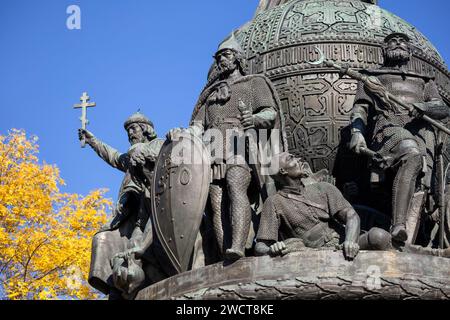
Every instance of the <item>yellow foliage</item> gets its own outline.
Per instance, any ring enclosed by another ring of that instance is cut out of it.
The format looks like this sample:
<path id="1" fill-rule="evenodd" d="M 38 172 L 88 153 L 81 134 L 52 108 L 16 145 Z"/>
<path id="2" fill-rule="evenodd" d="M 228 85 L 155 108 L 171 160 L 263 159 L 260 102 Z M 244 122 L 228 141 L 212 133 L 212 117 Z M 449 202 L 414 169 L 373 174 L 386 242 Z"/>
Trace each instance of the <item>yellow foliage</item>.
<path id="1" fill-rule="evenodd" d="M 87 283 L 90 262 L 91 240 L 93 236 L 106 222 L 106 212 L 111 208 L 111 201 L 102 197 L 106 190 L 97 190 L 84 197 L 76 194 L 65 194 L 60 192 L 59 186 L 65 183 L 60 177 L 58 167 L 38 162 L 38 146 L 36 138 L 27 138 L 25 132 L 20 130 L 11 130 L 7 136 L 0 136 L 0 300 L 2 290 L 5 297 L 9 299 L 56 299 L 60 298 L 85 299 L 96 299 L 96 294 Z"/>

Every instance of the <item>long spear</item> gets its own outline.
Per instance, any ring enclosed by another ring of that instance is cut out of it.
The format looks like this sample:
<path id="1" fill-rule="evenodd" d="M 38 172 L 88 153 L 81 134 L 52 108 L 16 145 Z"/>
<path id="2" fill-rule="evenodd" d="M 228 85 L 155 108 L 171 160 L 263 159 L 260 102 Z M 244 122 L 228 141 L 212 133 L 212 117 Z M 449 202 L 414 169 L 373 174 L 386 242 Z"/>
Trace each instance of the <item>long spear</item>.
<path id="1" fill-rule="evenodd" d="M 307 62 L 312 65 L 317 65 L 324 64 L 325 66 L 339 70 L 341 74 L 346 75 L 356 80 L 360 81 L 371 91 L 376 94 L 379 98 L 388 103 L 391 101 L 399 105 L 404 108 L 410 112 L 412 112 L 416 109 L 420 110 L 416 106 L 408 104 L 404 102 L 399 98 L 389 92 L 387 88 L 375 77 L 362 74 L 356 70 L 346 67 L 340 65 L 332 61 L 326 59 L 323 52 L 320 48 L 316 47 L 315 48 L 320 55 L 319 61 L 311 62 Z M 421 115 L 421 118 L 441 131 L 445 133 L 450 136 L 450 129 L 440 122 L 435 120 L 430 117 L 426 115 Z"/>
<path id="2" fill-rule="evenodd" d="M 416 109 L 421 110 L 414 105 L 412 105 L 405 103 L 399 98 L 389 92 L 387 88 L 375 77 L 366 75 L 361 73 L 356 70 L 342 66 L 332 61 L 326 59 L 324 53 L 320 48 L 316 47 L 315 48 L 320 55 L 318 60 L 314 62 L 307 62 L 312 65 L 319 65 L 323 64 L 328 67 L 336 69 L 341 73 L 361 82 L 373 93 L 389 105 L 393 102 L 404 108 L 411 113 Z M 440 218 L 440 232 L 439 239 L 440 247 L 444 249 L 445 217 L 444 192 L 444 182 L 443 153 L 442 132 L 450 136 L 450 129 L 440 122 L 433 119 L 426 115 L 421 115 L 421 118 L 439 130 L 437 148 L 437 162 L 439 172 L 438 177 L 439 190 L 438 191 L 438 206 Z M 379 155 L 368 149 L 364 149 L 364 154 L 375 158 L 376 160 Z"/>

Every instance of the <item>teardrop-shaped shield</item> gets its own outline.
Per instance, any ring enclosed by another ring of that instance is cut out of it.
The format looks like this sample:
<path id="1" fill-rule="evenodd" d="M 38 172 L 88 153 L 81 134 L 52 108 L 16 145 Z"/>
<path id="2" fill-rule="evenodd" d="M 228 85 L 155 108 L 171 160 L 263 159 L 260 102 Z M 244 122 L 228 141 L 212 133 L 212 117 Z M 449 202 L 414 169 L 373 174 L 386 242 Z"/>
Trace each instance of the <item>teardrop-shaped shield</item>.
<path id="1" fill-rule="evenodd" d="M 211 171 L 210 159 L 200 138 L 183 131 L 174 141 L 166 141 L 162 147 L 156 165 L 154 179 L 152 187 L 152 217 L 156 234 L 164 250 L 173 266 L 179 274 L 188 270 L 197 235 L 199 231 L 208 196 Z"/>

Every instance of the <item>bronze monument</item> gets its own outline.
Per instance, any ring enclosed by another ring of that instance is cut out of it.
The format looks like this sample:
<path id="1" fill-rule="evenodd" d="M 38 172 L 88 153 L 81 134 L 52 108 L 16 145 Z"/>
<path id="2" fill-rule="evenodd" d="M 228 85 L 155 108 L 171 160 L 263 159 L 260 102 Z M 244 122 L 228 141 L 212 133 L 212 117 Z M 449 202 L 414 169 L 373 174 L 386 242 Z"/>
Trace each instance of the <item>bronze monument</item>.
<path id="1" fill-rule="evenodd" d="M 125 124 L 132 146 L 127 153 L 121 154 L 98 140 L 85 128 L 86 116 L 79 134 L 106 162 L 125 173 L 114 220 L 94 237 L 90 283 L 113 299 L 363 299 L 449 299 L 450 292 L 450 189 L 448 136 L 450 132 L 447 123 L 450 113 L 450 74 L 440 55 L 428 40 L 408 23 L 378 7 L 376 0 L 261 0 L 253 20 L 231 34 L 220 45 L 187 129 L 170 129 L 165 142 L 156 138 L 152 123 L 141 114 L 134 114 Z M 86 109 L 89 101 L 84 97 L 80 106 Z"/>

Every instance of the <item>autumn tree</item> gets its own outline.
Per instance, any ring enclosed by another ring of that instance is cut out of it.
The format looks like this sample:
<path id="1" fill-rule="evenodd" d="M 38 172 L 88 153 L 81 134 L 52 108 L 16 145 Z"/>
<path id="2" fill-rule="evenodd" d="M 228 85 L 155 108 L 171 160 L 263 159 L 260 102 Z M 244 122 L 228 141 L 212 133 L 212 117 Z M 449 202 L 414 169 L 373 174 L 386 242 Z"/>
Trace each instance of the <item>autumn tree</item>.
<path id="1" fill-rule="evenodd" d="M 54 165 L 42 164 L 38 161 L 38 146 L 36 138 L 28 138 L 23 130 L 11 130 L 6 136 L 0 136 L 0 299 L 56 299 L 60 298 L 87 299 L 96 298 L 96 294 L 87 283 L 90 260 L 91 239 L 97 230 L 106 223 L 106 213 L 110 208 L 111 202 L 103 197 L 105 190 L 96 190 L 84 197 L 79 195 L 62 193 L 59 187 L 65 183 L 60 177 L 58 168 Z"/>

